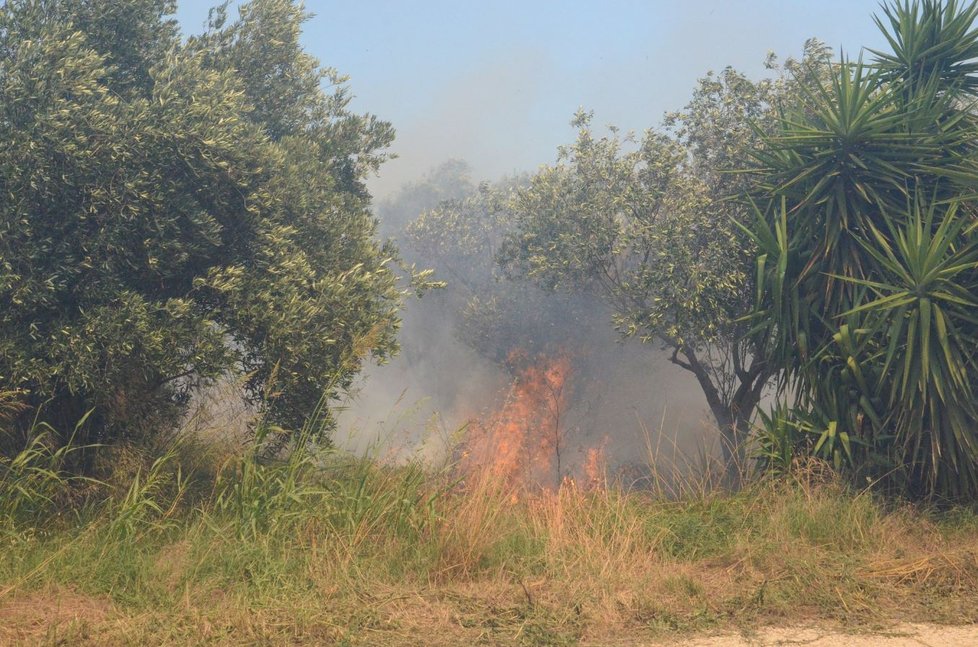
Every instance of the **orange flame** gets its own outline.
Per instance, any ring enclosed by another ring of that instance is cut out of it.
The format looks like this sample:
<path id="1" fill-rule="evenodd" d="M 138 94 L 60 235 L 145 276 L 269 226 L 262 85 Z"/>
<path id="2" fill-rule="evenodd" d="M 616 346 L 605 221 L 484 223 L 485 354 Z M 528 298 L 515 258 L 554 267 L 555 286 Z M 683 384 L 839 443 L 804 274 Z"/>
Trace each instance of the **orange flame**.
<path id="1" fill-rule="evenodd" d="M 585 458 L 583 466 L 583 470 L 586 481 L 586 485 L 589 489 L 604 488 L 607 478 L 607 465 L 606 448 L 608 439 L 606 436 L 598 446 L 588 448 L 585 453 Z"/>
<path id="2" fill-rule="evenodd" d="M 558 485 L 566 469 L 563 443 L 566 423 L 563 417 L 568 397 L 567 386 L 571 371 L 570 357 L 563 353 L 550 356 L 542 354 L 532 358 L 524 351 L 513 350 L 506 361 L 516 376 L 504 403 L 498 411 L 485 420 L 472 423 L 463 456 L 462 469 L 467 472 L 483 470 L 511 485 L 521 484 Z"/>
<path id="3" fill-rule="evenodd" d="M 571 465 L 571 453 L 565 443 L 569 420 L 566 415 L 573 372 L 571 356 L 566 352 L 532 355 L 517 348 L 509 353 L 506 363 L 515 376 L 507 394 L 497 411 L 480 420 L 470 421 L 460 457 L 459 467 L 464 474 L 489 478 L 498 484 L 514 488 L 514 492 L 527 486 L 555 491 L 565 485 L 587 489 L 605 488 L 607 476 L 607 436 L 596 446 L 574 452 L 575 464 Z M 575 472 L 581 477 L 578 483 Z"/>

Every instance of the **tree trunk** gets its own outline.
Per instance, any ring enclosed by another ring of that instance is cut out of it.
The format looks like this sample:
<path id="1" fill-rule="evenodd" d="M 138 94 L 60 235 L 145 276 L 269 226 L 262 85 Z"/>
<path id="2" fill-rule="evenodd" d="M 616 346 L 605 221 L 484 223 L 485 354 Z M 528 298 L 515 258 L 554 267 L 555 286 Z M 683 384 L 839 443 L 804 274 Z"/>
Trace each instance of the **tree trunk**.
<path id="1" fill-rule="evenodd" d="M 716 409 L 710 407 L 717 424 L 720 435 L 721 454 L 724 470 L 722 484 L 726 487 L 733 490 L 739 489 L 741 481 L 740 457 L 741 453 L 739 440 L 737 434 L 736 424 L 728 408 L 721 406 Z"/>
<path id="2" fill-rule="evenodd" d="M 723 478 L 723 486 L 733 490 L 739 489 L 747 469 L 746 442 L 749 435 L 751 421 L 767 376 L 760 364 L 753 367 L 748 371 L 740 371 L 738 375 L 741 381 L 739 386 L 728 402 L 723 398 L 712 381 L 709 373 L 690 349 L 681 349 L 687 361 L 678 360 L 678 351 L 673 354 L 672 362 L 692 372 L 701 386 L 719 430 L 724 473 Z"/>

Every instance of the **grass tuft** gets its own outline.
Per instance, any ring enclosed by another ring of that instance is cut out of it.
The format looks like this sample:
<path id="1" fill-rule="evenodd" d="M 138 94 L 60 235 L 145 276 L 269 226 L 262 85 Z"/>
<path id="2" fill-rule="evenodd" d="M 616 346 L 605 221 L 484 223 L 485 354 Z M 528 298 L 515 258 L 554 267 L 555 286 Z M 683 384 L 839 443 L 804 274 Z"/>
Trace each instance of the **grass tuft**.
<path id="1" fill-rule="evenodd" d="M 780 478 L 753 482 L 737 494 L 687 486 L 683 498 L 656 491 L 579 486 L 569 481 L 552 493 L 515 488 L 485 474 L 455 475 L 414 464 L 391 465 L 313 450 L 311 444 L 278 459 L 263 458 L 256 449 L 229 454 L 185 437 L 161 451 L 130 448 L 98 449 L 109 469 L 100 481 L 74 482 L 62 472 L 63 450 L 51 451 L 39 435 L 0 470 L 3 532 L 0 536 L 0 644 L 125 644 L 556 645 L 603 644 L 698 630 L 817 619 L 851 626 L 875 626 L 893 621 L 978 622 L 978 514 L 966 507 L 940 511 L 880 500 L 807 468 Z"/>

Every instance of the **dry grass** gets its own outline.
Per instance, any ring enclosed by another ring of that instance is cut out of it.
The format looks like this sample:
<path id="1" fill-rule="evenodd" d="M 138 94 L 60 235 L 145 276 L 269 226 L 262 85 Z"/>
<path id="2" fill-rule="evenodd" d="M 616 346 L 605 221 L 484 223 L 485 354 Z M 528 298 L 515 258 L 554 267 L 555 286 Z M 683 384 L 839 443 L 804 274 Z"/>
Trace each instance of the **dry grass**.
<path id="1" fill-rule="evenodd" d="M 539 645 L 620 644 L 686 632 L 813 620 L 859 630 L 899 621 L 978 623 L 978 516 L 965 508 L 942 512 L 879 500 L 869 493 L 854 492 L 811 468 L 782 479 L 758 481 L 736 495 L 704 491 L 673 501 L 647 491 L 625 492 L 609 486 L 587 489 L 568 482 L 556 492 L 522 492 L 485 477 L 471 476 L 463 482 L 413 466 L 397 467 L 319 456 L 279 466 L 244 466 L 246 459 L 181 447 L 161 464 L 127 452 L 123 475 L 69 515 L 53 513 L 41 521 L 8 520 L 0 537 L 5 558 L 0 567 L 0 644 L 128 645 L 133 644 Z"/>

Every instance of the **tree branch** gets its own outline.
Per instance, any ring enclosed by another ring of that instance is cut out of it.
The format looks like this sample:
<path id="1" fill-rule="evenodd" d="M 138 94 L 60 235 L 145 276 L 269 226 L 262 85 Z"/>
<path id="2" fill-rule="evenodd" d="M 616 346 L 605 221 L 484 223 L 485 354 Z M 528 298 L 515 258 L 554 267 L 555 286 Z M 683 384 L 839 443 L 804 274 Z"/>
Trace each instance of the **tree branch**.
<path id="1" fill-rule="evenodd" d="M 680 350 L 678 345 L 674 347 L 674 351 L 671 356 L 670 361 L 684 369 L 696 373 L 692 365 L 679 359 L 678 355 Z"/>

